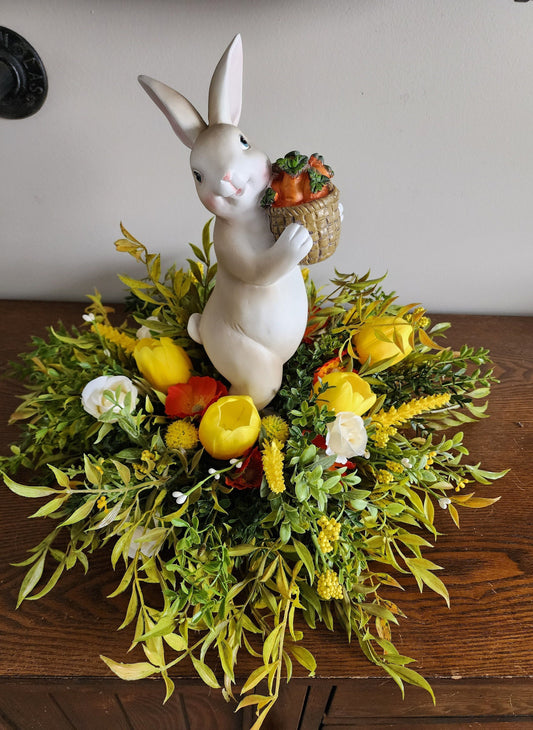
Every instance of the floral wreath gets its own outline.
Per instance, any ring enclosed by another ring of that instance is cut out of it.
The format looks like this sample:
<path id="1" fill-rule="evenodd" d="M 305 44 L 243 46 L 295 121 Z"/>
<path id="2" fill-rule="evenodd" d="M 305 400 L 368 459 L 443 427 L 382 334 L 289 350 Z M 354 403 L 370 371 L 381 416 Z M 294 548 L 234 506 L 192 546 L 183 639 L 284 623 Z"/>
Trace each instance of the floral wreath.
<path id="1" fill-rule="evenodd" d="M 172 267 L 161 277 L 160 260 L 122 227 L 123 238 L 114 245 L 147 267 L 146 279 L 119 278 L 128 288 L 128 321 L 116 328 L 96 291 L 79 328 L 50 327 L 48 339 L 33 339 L 33 351 L 22 355 L 15 374 L 27 384 L 27 392 L 10 421 L 22 423 L 22 434 L 9 457 L 0 457 L 4 483 L 19 496 L 48 498 L 32 516 L 53 518 L 54 528 L 21 565 L 30 566 L 21 584 L 18 602 L 43 597 L 78 561 L 87 571 L 91 552 L 100 547 L 110 548 L 111 564 L 122 576 L 112 597 L 129 590 L 130 598 L 122 627 L 135 626 L 133 644 L 141 644 L 147 660 L 128 664 L 101 656 L 115 675 L 130 680 L 161 674 L 169 698 L 174 688 L 170 670 L 187 657 L 207 686 L 220 688 L 228 701 L 235 696 L 235 665 L 241 649 L 256 657 L 257 665 L 241 686 L 239 707 L 254 705 L 257 710 L 256 730 L 277 698 L 283 673 L 290 680 L 294 660 L 313 674 L 317 665 L 294 618 L 298 612 L 311 630 L 320 622 L 332 631 L 336 624 L 357 638 L 364 655 L 393 678 L 403 692 L 405 683 L 421 686 L 434 696 L 429 684 L 393 646 L 391 628 L 403 614 L 395 603 L 382 597 L 380 587 L 400 586 L 397 574 L 413 574 L 421 591 L 425 586 L 449 601 L 447 589 L 435 572 L 440 567 L 421 554 L 431 543 L 420 534 L 423 528 L 435 539 L 434 508 L 439 505 L 459 527 L 458 507 L 482 508 L 498 500 L 478 496 L 469 488 L 503 476 L 464 462 L 463 433 L 437 437 L 437 431 L 486 417 L 484 400 L 494 380 L 487 350 L 462 347 L 458 353 L 437 343 L 450 324 L 432 325 L 422 306 L 401 306 L 380 287 L 383 280 L 336 273 L 328 293 L 317 289 L 304 269 L 310 316 L 303 343 L 285 367 L 281 390 L 261 414 L 248 396 L 233 395 L 185 328 L 190 314 L 202 311 L 215 284 L 216 266 L 212 264 L 209 222 L 187 270 Z M 21 466 L 39 475 L 39 486 L 19 484 L 12 479 Z M 146 583 L 160 585 L 160 602 L 152 606 L 145 596 Z M 208 648 L 215 650 L 224 676 L 218 678 L 208 662 Z M 54 546 L 58 535 L 66 536 L 66 549 Z"/>

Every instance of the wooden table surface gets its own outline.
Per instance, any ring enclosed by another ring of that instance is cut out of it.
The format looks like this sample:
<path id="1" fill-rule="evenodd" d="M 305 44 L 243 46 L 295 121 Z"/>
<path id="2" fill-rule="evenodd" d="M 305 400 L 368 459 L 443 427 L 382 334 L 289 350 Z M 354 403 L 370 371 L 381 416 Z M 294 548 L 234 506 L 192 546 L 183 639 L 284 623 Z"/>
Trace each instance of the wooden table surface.
<path id="1" fill-rule="evenodd" d="M 450 592 L 451 608 L 429 591 L 420 594 L 413 580 L 401 579 L 406 591 L 394 597 L 407 615 L 396 630 L 394 638 L 400 651 L 419 660 L 414 666 L 433 684 L 438 698 L 435 708 L 424 692 L 407 686 L 405 702 L 394 684 L 363 658 L 356 644 L 348 645 L 341 631 L 308 630 L 306 644 L 318 661 L 316 679 L 307 679 L 302 669 L 286 688 L 265 728 L 310 730 L 314 728 L 435 727 L 453 723 L 454 727 L 533 727 L 533 317 L 455 316 L 433 318 L 453 322 L 447 341 L 453 348 L 465 344 L 489 347 L 501 382 L 493 387 L 488 418 L 465 428 L 471 463 L 495 470 L 511 467 L 509 475 L 490 486 L 478 488 L 483 496 L 503 496 L 498 503 L 484 510 L 461 510 L 461 530 L 457 530 L 444 510 L 437 515 L 441 534 L 430 557 L 445 569 L 440 573 Z M 164 688 L 160 679 L 127 684 L 113 677 L 99 658 L 101 652 L 119 661 L 143 660 L 137 652 L 127 653 L 132 636 L 128 629 L 117 632 L 126 608 L 126 596 L 108 600 L 119 579 L 111 570 L 107 548 L 93 556 L 86 577 L 78 567 L 65 574 L 51 594 L 36 602 L 25 602 L 15 611 L 16 599 L 23 570 L 10 565 L 27 557 L 26 551 L 50 531 L 48 521 L 25 519 L 36 507 L 3 487 L 0 502 L 0 636 L 0 728 L 59 730 L 66 728 L 112 730 L 123 728 L 205 730 L 250 727 L 251 714 L 234 714 L 217 693 L 198 682 L 191 667 L 178 665 L 176 695 L 163 707 Z M 60 319 L 67 325 L 81 322 L 83 304 L 1 301 L 0 334 L 2 365 L 29 347 L 29 339 Z M 16 429 L 6 424 L 22 386 L 4 378 L 0 383 L 0 453 L 7 454 L 9 443 L 16 441 Z M 244 655 L 237 669 L 242 678 L 252 667 Z"/>

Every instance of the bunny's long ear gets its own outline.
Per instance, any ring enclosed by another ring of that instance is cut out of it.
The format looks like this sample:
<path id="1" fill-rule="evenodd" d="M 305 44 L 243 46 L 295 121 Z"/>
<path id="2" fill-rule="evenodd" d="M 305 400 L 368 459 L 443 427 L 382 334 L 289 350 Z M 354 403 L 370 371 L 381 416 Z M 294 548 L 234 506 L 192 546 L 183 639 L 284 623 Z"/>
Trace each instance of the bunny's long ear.
<path id="1" fill-rule="evenodd" d="M 209 92 L 208 118 L 209 124 L 224 123 L 237 125 L 240 119 L 242 100 L 242 88 L 243 56 L 241 35 L 237 34 L 222 56 L 214 72 L 211 82 Z"/>
<path id="2" fill-rule="evenodd" d="M 139 82 L 151 98 L 166 116 L 176 134 L 187 147 L 191 149 L 198 135 L 207 125 L 197 110 L 185 97 L 170 87 L 156 80 L 146 76 L 138 76 Z"/>

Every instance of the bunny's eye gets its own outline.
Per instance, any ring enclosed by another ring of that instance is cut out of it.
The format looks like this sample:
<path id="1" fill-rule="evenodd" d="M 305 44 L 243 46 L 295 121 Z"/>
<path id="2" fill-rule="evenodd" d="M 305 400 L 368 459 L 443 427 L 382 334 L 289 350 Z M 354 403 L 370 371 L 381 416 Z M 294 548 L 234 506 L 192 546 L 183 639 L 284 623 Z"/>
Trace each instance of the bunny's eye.
<path id="1" fill-rule="evenodd" d="M 193 170 L 193 174 L 195 178 L 198 183 L 201 183 L 203 179 L 202 175 L 199 171 L 195 170 Z"/>
<path id="2" fill-rule="evenodd" d="M 250 145 L 246 139 L 242 134 L 240 137 L 240 142 L 244 149 L 249 149 L 250 147 Z"/>

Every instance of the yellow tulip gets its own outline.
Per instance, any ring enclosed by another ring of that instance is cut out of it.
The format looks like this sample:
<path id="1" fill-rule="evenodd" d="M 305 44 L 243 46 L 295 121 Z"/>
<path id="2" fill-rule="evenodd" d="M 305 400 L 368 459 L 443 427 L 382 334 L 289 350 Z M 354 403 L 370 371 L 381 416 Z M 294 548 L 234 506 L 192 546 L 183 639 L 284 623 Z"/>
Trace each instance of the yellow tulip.
<path id="1" fill-rule="evenodd" d="M 354 343 L 360 362 L 364 363 L 369 359 L 372 366 L 387 359 L 392 358 L 390 365 L 398 363 L 412 351 L 411 343 L 413 330 L 412 326 L 403 318 L 390 315 L 373 318 L 364 324 L 354 337 Z"/>
<path id="2" fill-rule="evenodd" d="M 319 395 L 318 404 L 327 404 L 329 409 L 337 413 L 350 412 L 360 416 L 370 409 L 376 400 L 376 396 L 372 391 L 368 383 L 355 373 L 344 371 L 333 371 L 324 376 L 321 381 L 329 386 L 327 390 Z M 319 391 L 320 381 L 315 386 L 315 390 Z"/>
<path id="3" fill-rule="evenodd" d="M 191 360 L 183 348 L 177 345 L 169 337 L 163 337 L 159 339 L 145 338 L 138 341 L 133 353 L 138 369 L 147 381 L 157 390 L 166 393 L 171 385 L 187 382 L 190 376 L 192 365 Z"/>
<path id="4" fill-rule="evenodd" d="M 242 456 L 258 440 L 261 424 L 261 418 L 251 397 L 242 395 L 229 395 L 220 398 L 209 406 L 200 422 L 199 431 L 199 439 L 206 450 L 213 458 L 225 460 Z"/>

